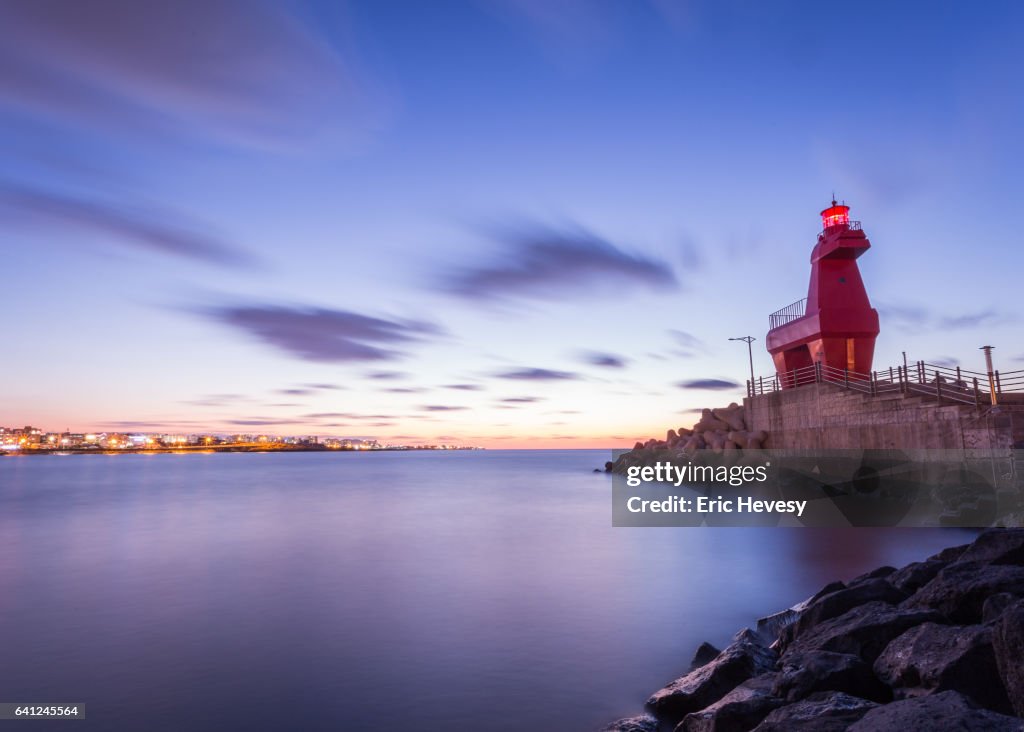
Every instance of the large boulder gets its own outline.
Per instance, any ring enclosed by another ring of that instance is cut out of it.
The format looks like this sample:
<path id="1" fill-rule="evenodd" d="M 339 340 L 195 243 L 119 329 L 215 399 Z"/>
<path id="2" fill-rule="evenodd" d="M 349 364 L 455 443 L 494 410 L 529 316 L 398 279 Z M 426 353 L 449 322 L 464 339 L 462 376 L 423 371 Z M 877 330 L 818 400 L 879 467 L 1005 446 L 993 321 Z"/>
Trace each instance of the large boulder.
<path id="1" fill-rule="evenodd" d="M 781 611 L 759 618 L 756 623 L 756 629 L 758 633 L 767 638 L 778 638 L 781 632 L 797 620 L 800 614 L 798 609 L 792 608 L 788 608 Z"/>
<path id="2" fill-rule="evenodd" d="M 892 698 L 892 692 L 876 678 L 871 667 L 856 655 L 818 650 L 812 650 L 807 652 L 788 654 L 783 659 L 772 692 L 790 702 L 798 701 L 818 692 L 837 691 L 878 702 L 889 702 Z"/>
<path id="3" fill-rule="evenodd" d="M 936 560 L 948 562 L 954 561 L 960 557 L 972 545 L 968 544 L 964 544 L 951 547 L 948 547 L 929 557 L 928 560 Z"/>
<path id="4" fill-rule="evenodd" d="M 907 599 L 907 594 L 897 589 L 884 579 L 871 578 L 832 593 L 823 596 L 813 602 L 800 614 L 799 618 L 780 633 L 780 641 L 785 646 L 812 628 L 827 620 L 837 617 L 856 607 L 871 602 L 879 601 L 895 605 Z"/>
<path id="5" fill-rule="evenodd" d="M 769 713 L 752 732 L 843 732 L 853 723 L 859 720 L 869 711 L 877 707 L 876 703 L 841 692 L 827 692 L 815 694 L 802 701 L 779 708 Z"/>
<path id="6" fill-rule="evenodd" d="M 998 620 L 1006 609 L 1016 603 L 1020 599 L 1008 593 L 998 593 L 989 597 L 984 601 L 982 609 L 982 622 L 987 624 Z"/>
<path id="7" fill-rule="evenodd" d="M 1006 564 L 1024 566 L 1024 528 L 996 528 L 987 530 L 978 536 L 958 558 L 956 562 L 984 562 L 992 564 Z"/>
<path id="8" fill-rule="evenodd" d="M 824 596 L 846 588 L 848 586 L 844 582 L 836 580 L 825 585 L 816 593 L 803 603 L 801 609 L 804 609 L 817 600 Z"/>
<path id="9" fill-rule="evenodd" d="M 772 670 L 777 659 L 777 654 L 766 646 L 760 636 L 747 628 L 735 635 L 732 643 L 707 664 L 670 683 L 647 700 L 646 707 L 660 719 L 675 723 L 690 713 L 699 711 L 715 703 L 740 684 L 753 677 Z"/>
<path id="10" fill-rule="evenodd" d="M 728 429 L 734 431 L 741 432 L 746 430 L 743 407 L 739 406 L 734 403 L 725 408 L 717 408 L 712 410 L 713 416 L 728 425 Z"/>
<path id="11" fill-rule="evenodd" d="M 676 728 L 676 732 L 733 732 L 737 730 L 749 730 L 757 724 L 771 711 L 783 705 L 784 701 L 771 693 L 775 680 L 775 673 L 767 673 L 752 678 L 742 683 L 715 703 L 698 712 L 688 714 Z"/>
<path id="12" fill-rule="evenodd" d="M 894 567 L 886 565 L 864 573 L 849 581 L 850 586 L 857 585 L 872 580 L 882 578 L 886 578 L 897 571 Z"/>
<path id="13" fill-rule="evenodd" d="M 1004 610 L 998 623 L 994 624 L 992 640 L 997 666 L 1003 683 L 1017 715 L 1024 718 L 1024 601 L 1020 601 Z"/>
<path id="14" fill-rule="evenodd" d="M 873 663 L 888 643 L 910 628 L 925 622 L 943 622 L 942 616 L 932 609 L 899 608 L 882 601 L 874 601 L 854 608 L 841 616 L 825 621 L 799 636 L 786 652 L 784 657 L 813 650 L 823 650 L 857 655 L 867 663 Z"/>
<path id="15" fill-rule="evenodd" d="M 887 577 L 888 582 L 898 589 L 908 594 L 912 594 L 929 582 L 944 568 L 950 563 L 945 561 L 934 559 L 912 563 L 898 570 Z"/>
<path id="16" fill-rule="evenodd" d="M 689 670 L 693 671 L 707 664 L 716 658 L 721 652 L 718 648 L 707 642 L 703 642 L 696 650 L 690 664 Z"/>
<path id="17" fill-rule="evenodd" d="M 711 431 L 709 430 L 702 433 L 708 449 L 720 451 L 724 449 L 727 438 L 725 433 L 720 431 Z"/>
<path id="18" fill-rule="evenodd" d="M 988 597 L 997 593 L 1004 592 L 1017 596 L 1024 596 L 1024 566 L 1004 565 L 972 561 L 957 561 L 942 569 L 936 577 L 903 603 L 903 607 L 911 609 L 931 608 L 938 611 L 955 623 L 962 624 L 976 624 L 981 622 L 984 602 Z"/>
<path id="19" fill-rule="evenodd" d="M 977 625 L 964 627 L 925 623 L 909 630 L 892 641 L 875 661 L 873 668 L 876 676 L 894 689 L 897 698 L 908 698 L 936 692 L 955 690 L 965 695 L 978 705 L 1002 713 L 1014 713 L 1001 680 L 992 643 L 992 629 L 986 626 Z"/>
<path id="20" fill-rule="evenodd" d="M 702 416 L 693 429 L 694 433 L 713 432 L 719 431 L 724 432 L 730 429 L 729 423 L 715 417 L 711 409 L 706 408 L 702 410 Z"/>
<path id="21" fill-rule="evenodd" d="M 602 728 L 600 732 L 658 732 L 658 722 L 654 717 L 647 715 L 641 715 L 617 720 Z"/>
<path id="22" fill-rule="evenodd" d="M 731 430 L 726 434 L 727 440 L 739 447 L 745 449 L 749 449 L 750 433 L 744 430 Z"/>
<path id="23" fill-rule="evenodd" d="M 1004 715 L 975 706 L 969 699 L 955 691 L 947 691 L 936 694 L 899 701 L 871 709 L 859 721 L 848 727 L 848 732 L 878 732 L 883 729 L 901 732 L 928 732 L 944 730 L 955 730 L 959 732 L 1021 732 L 1024 728 L 1024 720 Z"/>

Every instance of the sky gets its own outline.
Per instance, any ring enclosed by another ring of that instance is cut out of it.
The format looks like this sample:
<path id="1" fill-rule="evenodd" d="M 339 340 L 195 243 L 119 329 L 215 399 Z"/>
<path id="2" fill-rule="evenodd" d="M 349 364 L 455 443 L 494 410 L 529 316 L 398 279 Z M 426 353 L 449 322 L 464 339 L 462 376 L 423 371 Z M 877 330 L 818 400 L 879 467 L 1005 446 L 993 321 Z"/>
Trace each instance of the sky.
<path id="1" fill-rule="evenodd" d="M 491 447 L 621 447 L 695 421 L 701 408 L 741 400 L 749 369 L 745 344 L 727 339 L 751 334 L 757 374 L 773 371 L 764 343 L 768 314 L 806 295 L 810 251 L 833 193 L 851 207 L 873 244 L 859 264 L 881 324 L 874 366 L 921 359 L 982 370 L 981 345 L 992 344 L 998 369 L 1024 369 L 1020 287 L 1024 264 L 1019 223 L 1024 155 L 1024 6 L 1018 3 L 746 3 L 657 0 L 471 0 L 437 3 L 227 0 L 139 3 L 132 0 L 0 0 L 0 281 L 4 302 L 0 424 L 48 429 L 337 435 L 406 443 L 450 442 Z"/>

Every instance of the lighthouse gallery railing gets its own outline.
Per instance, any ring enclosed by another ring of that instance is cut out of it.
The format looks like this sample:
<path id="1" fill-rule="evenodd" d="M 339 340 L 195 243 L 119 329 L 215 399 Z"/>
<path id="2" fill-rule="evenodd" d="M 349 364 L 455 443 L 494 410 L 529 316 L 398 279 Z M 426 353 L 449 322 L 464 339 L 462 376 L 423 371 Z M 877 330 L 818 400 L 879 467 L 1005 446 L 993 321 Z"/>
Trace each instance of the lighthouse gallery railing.
<path id="1" fill-rule="evenodd" d="M 803 317 L 806 313 L 807 298 L 804 298 L 773 313 L 769 316 L 770 324 L 770 328 L 773 329 L 792 321 Z"/>

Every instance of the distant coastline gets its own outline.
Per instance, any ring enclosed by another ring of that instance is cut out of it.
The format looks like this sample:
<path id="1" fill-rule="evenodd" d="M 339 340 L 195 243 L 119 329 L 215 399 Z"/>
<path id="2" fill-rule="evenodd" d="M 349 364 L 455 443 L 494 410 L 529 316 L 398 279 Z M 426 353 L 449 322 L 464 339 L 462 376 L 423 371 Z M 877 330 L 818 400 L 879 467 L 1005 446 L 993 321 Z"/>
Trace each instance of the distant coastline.
<path id="1" fill-rule="evenodd" d="M 236 444 L 163 447 L 109 448 L 94 447 L 49 449 L 45 448 L 31 448 L 15 450 L 0 450 L 0 457 L 24 455 L 53 455 L 57 456 L 78 455 L 162 454 L 260 453 L 281 452 L 380 452 L 425 451 L 454 451 L 481 450 L 486 448 L 471 446 L 464 447 L 458 446 L 385 446 L 368 449 L 353 447 L 331 447 L 313 444 L 289 444 L 260 443 L 256 444 Z"/>

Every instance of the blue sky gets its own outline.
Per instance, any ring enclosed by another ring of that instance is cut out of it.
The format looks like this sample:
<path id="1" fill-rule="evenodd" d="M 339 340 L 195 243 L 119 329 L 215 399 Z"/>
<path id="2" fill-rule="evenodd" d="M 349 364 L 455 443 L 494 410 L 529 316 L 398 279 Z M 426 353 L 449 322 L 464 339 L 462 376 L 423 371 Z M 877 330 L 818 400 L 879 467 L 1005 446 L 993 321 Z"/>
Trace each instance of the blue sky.
<path id="1" fill-rule="evenodd" d="M 692 409 L 738 400 L 743 388 L 712 390 L 691 386 L 712 380 L 744 382 L 747 354 L 727 337 L 754 334 L 757 372 L 771 370 L 763 345 L 768 313 L 806 295 L 809 253 L 833 189 L 874 242 L 860 266 L 882 323 L 875 365 L 895 364 L 901 355 L 981 366 L 978 346 L 990 342 L 1002 369 L 1024 368 L 1019 283 L 1024 261 L 1017 235 L 1022 161 L 1024 10 L 1015 3 L 864 3 L 831 9 L 819 4 L 501 0 L 451 3 L 76 2 L 13 0 L 0 6 L 0 203 L 6 308 L 0 424 L 37 424 L 52 429 L 154 429 L 336 434 L 405 441 L 456 441 L 494 446 L 616 446 L 693 421 Z"/>

